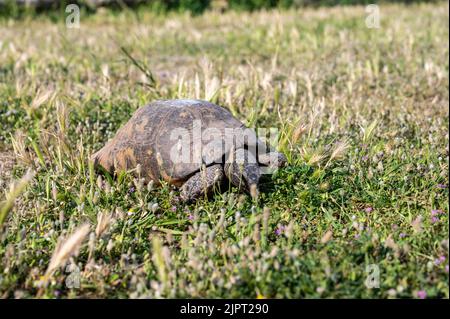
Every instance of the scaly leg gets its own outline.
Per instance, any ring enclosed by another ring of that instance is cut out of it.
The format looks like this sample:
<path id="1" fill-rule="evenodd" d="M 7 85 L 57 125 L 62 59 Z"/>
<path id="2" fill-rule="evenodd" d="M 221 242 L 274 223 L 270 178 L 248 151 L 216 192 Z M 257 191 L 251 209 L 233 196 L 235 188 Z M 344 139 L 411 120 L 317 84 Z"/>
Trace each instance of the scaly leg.
<path id="1" fill-rule="evenodd" d="M 203 169 L 199 172 L 195 174 L 186 181 L 181 188 L 181 192 L 180 196 L 182 201 L 189 202 L 199 198 L 205 195 L 208 195 L 212 193 L 215 187 L 219 186 L 224 179 L 224 173 L 222 165 L 216 164 Z"/>
<path id="2" fill-rule="evenodd" d="M 258 185 L 260 177 L 260 168 L 256 160 L 256 159 L 252 153 L 242 148 L 240 148 L 231 153 L 231 157 L 227 161 L 225 165 L 225 174 L 230 181 L 235 186 L 248 192 L 252 197 L 256 198 L 258 195 Z"/>

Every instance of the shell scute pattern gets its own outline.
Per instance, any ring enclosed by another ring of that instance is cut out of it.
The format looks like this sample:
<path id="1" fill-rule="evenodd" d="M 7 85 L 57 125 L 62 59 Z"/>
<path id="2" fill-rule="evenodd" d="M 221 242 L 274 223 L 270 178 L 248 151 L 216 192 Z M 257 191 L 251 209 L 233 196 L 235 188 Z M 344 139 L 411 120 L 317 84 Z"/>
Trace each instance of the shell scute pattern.
<path id="1" fill-rule="evenodd" d="M 218 162 L 234 147 L 241 147 L 244 143 L 237 138 L 234 146 L 223 142 L 227 129 L 245 129 L 244 125 L 227 110 L 217 105 L 205 101 L 185 99 L 187 100 L 164 100 L 154 102 L 138 109 L 132 117 L 104 147 L 92 156 L 97 165 L 101 165 L 110 172 L 133 169 L 140 163 L 144 178 L 157 182 L 161 179 L 178 186 L 183 184 L 188 178 L 200 170 L 202 164 L 211 165 Z M 190 138 L 188 142 L 189 160 L 177 162 L 172 161 L 171 153 L 179 141 L 177 136 L 180 132 Z M 208 137 L 201 135 L 199 139 L 195 134 L 195 130 L 199 130 L 200 134 L 213 128 L 217 132 Z M 216 154 L 210 155 L 211 147 L 216 148 Z"/>

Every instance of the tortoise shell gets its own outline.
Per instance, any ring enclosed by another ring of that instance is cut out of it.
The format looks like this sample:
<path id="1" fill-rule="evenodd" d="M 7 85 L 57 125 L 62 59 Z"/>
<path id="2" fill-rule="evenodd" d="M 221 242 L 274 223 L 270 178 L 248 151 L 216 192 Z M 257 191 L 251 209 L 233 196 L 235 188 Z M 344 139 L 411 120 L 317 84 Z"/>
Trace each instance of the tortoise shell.
<path id="1" fill-rule="evenodd" d="M 225 157 L 229 155 L 231 149 L 246 146 L 265 145 L 258 139 L 253 131 L 247 128 L 226 109 L 212 103 L 200 100 L 160 100 L 139 108 L 130 119 L 105 146 L 92 156 L 95 165 L 99 165 L 111 173 L 124 170 L 130 170 L 136 168 L 139 163 L 141 167 L 141 176 L 147 181 L 154 180 L 157 184 L 161 179 L 180 187 L 189 177 L 198 172 L 203 164 L 207 166 L 216 163 L 223 163 Z"/>

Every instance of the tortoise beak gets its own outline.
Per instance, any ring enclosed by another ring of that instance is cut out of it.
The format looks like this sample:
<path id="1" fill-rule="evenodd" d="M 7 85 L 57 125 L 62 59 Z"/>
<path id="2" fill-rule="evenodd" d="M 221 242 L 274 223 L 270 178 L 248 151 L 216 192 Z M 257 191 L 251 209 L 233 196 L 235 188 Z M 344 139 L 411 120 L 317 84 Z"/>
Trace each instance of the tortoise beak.
<path id="1" fill-rule="evenodd" d="M 256 184 L 250 184 L 249 187 L 249 192 L 253 200 L 257 200 L 259 196 L 259 192 L 258 185 Z"/>

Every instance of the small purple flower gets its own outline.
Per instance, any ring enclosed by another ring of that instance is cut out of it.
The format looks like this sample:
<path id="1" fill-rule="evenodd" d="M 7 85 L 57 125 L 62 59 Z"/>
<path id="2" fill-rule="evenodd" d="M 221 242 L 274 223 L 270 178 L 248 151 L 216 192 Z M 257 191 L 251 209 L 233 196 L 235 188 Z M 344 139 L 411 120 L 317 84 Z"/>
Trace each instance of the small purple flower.
<path id="1" fill-rule="evenodd" d="M 431 219 L 431 223 L 434 223 L 432 224 L 439 222 L 440 219 L 437 217 L 433 216 Z"/>
<path id="2" fill-rule="evenodd" d="M 172 206 L 171 209 L 172 212 L 176 212 L 177 211 L 177 207 L 176 206 Z"/>
<path id="3" fill-rule="evenodd" d="M 368 156 L 366 155 L 362 157 L 362 161 L 367 161 L 368 160 Z"/>
<path id="4" fill-rule="evenodd" d="M 278 236 L 280 236 L 283 232 L 285 230 L 285 226 L 283 225 L 279 226 L 275 231 L 275 234 Z"/>
<path id="5" fill-rule="evenodd" d="M 366 207 L 365 210 L 366 213 L 369 213 L 373 211 L 373 208 L 369 206 L 370 207 Z"/>
<path id="6" fill-rule="evenodd" d="M 399 236 L 401 238 L 405 238 L 407 235 L 404 233 L 400 233 Z"/>
<path id="7" fill-rule="evenodd" d="M 354 238 L 355 236 L 355 239 L 359 239 L 360 238 L 360 234 L 355 234 Z"/>
<path id="8" fill-rule="evenodd" d="M 425 290 L 421 290 L 417 292 L 417 297 L 421 299 L 425 299 L 427 296 L 427 294 Z"/>
<path id="9" fill-rule="evenodd" d="M 192 221 L 194 218 L 195 217 L 191 214 L 188 215 L 188 220 Z"/>
<path id="10" fill-rule="evenodd" d="M 442 263 L 443 262 L 446 260 L 446 257 L 444 256 L 440 256 L 439 259 Z"/>
<path id="11" fill-rule="evenodd" d="M 444 214 L 444 211 L 440 209 L 433 209 L 431 212 L 431 216 L 435 216 Z"/>
<path id="12" fill-rule="evenodd" d="M 440 259 L 435 259 L 434 263 L 436 264 L 434 265 L 438 265 L 437 266 L 441 264 L 441 263 Z"/>
<path id="13" fill-rule="evenodd" d="M 131 194 L 135 192 L 135 187 L 130 187 L 129 192 Z"/>
<path id="14" fill-rule="evenodd" d="M 436 216 L 441 213 L 441 210 L 433 209 L 431 212 L 431 216 Z"/>
<path id="15" fill-rule="evenodd" d="M 448 263 L 445 267 L 445 272 L 448 273 L 449 271 L 449 267 Z"/>
<path id="16" fill-rule="evenodd" d="M 443 184 L 437 184 L 437 188 L 443 189 L 447 188 L 447 185 Z"/>

